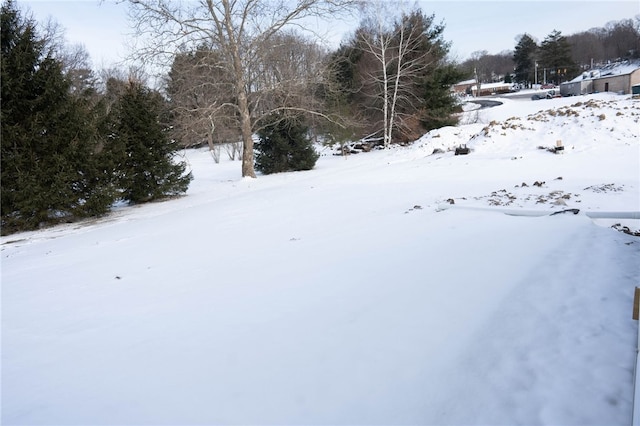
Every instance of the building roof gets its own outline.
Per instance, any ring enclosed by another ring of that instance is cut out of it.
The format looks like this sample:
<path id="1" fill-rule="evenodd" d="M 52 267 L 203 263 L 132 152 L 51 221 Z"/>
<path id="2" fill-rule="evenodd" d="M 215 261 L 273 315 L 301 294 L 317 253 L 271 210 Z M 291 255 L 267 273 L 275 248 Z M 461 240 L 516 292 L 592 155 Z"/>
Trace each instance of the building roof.
<path id="1" fill-rule="evenodd" d="M 630 74 L 640 68 L 640 61 L 624 61 L 622 62 L 617 62 L 608 64 L 594 68 L 579 75 L 571 81 L 569 81 L 570 83 L 588 80 L 593 80 L 606 77 L 625 75 Z"/>
<path id="2" fill-rule="evenodd" d="M 476 79 L 471 79 L 469 80 L 462 81 L 454 84 L 457 86 L 462 85 L 464 85 L 476 84 Z"/>
<path id="3" fill-rule="evenodd" d="M 498 82 L 495 83 L 481 83 L 481 89 L 501 88 L 507 86 L 511 87 L 512 83 Z"/>

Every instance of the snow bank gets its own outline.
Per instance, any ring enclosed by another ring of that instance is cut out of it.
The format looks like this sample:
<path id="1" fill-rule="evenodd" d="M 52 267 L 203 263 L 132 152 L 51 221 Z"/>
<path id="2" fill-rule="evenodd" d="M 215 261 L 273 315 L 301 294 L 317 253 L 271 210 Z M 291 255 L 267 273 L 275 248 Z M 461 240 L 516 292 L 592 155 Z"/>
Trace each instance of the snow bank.
<path id="1" fill-rule="evenodd" d="M 503 106 L 481 111 L 478 123 L 432 131 L 412 146 L 345 157 L 323 155 L 313 171 L 239 179 L 239 162 L 215 164 L 205 149 L 186 152 L 195 179 L 187 196 L 167 202 L 123 208 L 103 219 L 2 237 L 2 424 L 630 424 L 637 325 L 631 318 L 632 289 L 638 284 L 640 240 L 581 214 L 518 218 L 490 210 L 456 209 L 437 211 L 442 202 L 455 202 L 455 206 L 550 211 L 572 208 L 593 211 L 640 211 L 639 105 L 627 97 L 596 96 L 535 102 L 508 100 Z M 537 147 L 553 145 L 560 138 L 567 148 L 561 156 Z M 470 155 L 456 157 L 450 149 L 465 142 L 473 149 Z M 638 224 L 629 218 L 624 223 L 637 230 Z M 570 108 L 579 114 L 559 116 Z"/>

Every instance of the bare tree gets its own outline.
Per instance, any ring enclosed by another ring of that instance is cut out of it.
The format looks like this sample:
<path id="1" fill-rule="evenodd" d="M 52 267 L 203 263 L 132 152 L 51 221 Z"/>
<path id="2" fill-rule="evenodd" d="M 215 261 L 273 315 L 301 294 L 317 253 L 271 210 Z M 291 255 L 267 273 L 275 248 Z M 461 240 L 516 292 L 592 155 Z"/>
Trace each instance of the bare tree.
<path id="1" fill-rule="evenodd" d="M 97 86 L 98 79 L 93 70 L 89 54 L 82 43 L 67 46 L 60 52 L 59 57 L 63 64 L 63 71 L 71 83 L 70 90 L 76 95 L 84 94 Z"/>
<path id="2" fill-rule="evenodd" d="M 618 22 L 608 23 L 605 27 L 608 33 L 607 42 L 608 57 L 612 59 L 637 58 L 640 57 L 640 30 L 637 26 L 640 22 L 640 15 L 634 24 L 633 19 L 626 19 Z"/>
<path id="3" fill-rule="evenodd" d="M 93 71 L 90 56 L 83 44 L 69 44 L 65 37 L 65 28 L 50 16 L 42 25 L 43 39 L 43 46 L 45 55 L 55 58 L 61 62 L 64 74 L 69 80 L 71 84 L 70 90 L 76 96 L 84 95 L 89 90 L 93 89 L 96 85 L 97 79 Z"/>
<path id="4" fill-rule="evenodd" d="M 212 51 L 204 46 L 194 51 L 176 54 L 167 77 L 166 92 L 172 112 L 173 132 L 184 146 L 197 146 L 206 141 L 214 158 L 218 163 L 220 155 L 221 144 L 240 144 L 241 138 L 239 128 L 238 116 L 233 106 L 233 81 L 224 68 L 217 65 L 221 60 L 219 53 Z"/>
<path id="5" fill-rule="evenodd" d="M 592 30 L 571 35 L 566 38 L 571 46 L 573 59 L 584 68 L 585 67 L 589 67 L 593 62 L 598 63 L 602 62 L 606 56 L 605 51 L 605 47 L 603 41 L 605 38 L 605 34 L 603 28 L 593 28 Z"/>
<path id="6" fill-rule="evenodd" d="M 383 143 L 385 147 L 389 147 L 391 140 L 391 132 L 393 127 L 394 107 L 392 100 L 395 101 L 395 96 L 391 96 L 390 92 L 393 84 L 389 72 L 389 65 L 399 53 L 394 52 L 393 45 L 394 40 L 393 33 L 387 28 L 385 18 L 389 13 L 381 2 L 372 3 L 365 21 L 366 30 L 359 32 L 359 43 L 375 60 L 378 64 L 368 76 L 370 81 L 380 88 L 376 95 L 382 97 L 383 129 Z M 394 85 L 393 89 L 398 89 Z"/>
<path id="7" fill-rule="evenodd" d="M 322 82 L 326 66 L 326 52 L 317 45 L 314 41 L 306 39 L 299 34 L 289 31 L 274 36 L 263 46 L 259 59 L 251 73 L 251 84 L 254 89 L 250 100 L 256 107 L 257 115 L 266 116 L 277 110 L 293 110 L 297 116 L 302 110 L 320 112 L 322 108 L 313 92 L 315 86 Z M 261 126 L 262 122 L 256 125 Z"/>
<path id="8" fill-rule="evenodd" d="M 239 116 L 236 108 L 232 106 L 234 101 L 233 78 L 224 67 L 219 66 L 222 54 L 207 47 L 202 47 L 195 51 L 176 54 L 167 78 L 166 91 L 173 113 L 173 131 L 185 146 L 197 146 L 206 141 L 216 161 L 219 161 L 220 145 L 224 146 L 231 160 L 243 158 Z M 279 111 L 282 118 L 285 112 L 294 110 L 297 116 L 302 111 L 313 111 L 319 115 L 323 109 L 321 98 L 312 92 L 323 79 L 326 66 L 326 52 L 315 43 L 294 32 L 287 31 L 273 36 L 262 49 L 259 57 L 246 72 L 249 87 L 248 102 L 254 118 L 252 131 L 257 133 L 266 122 L 261 117 L 274 118 L 272 112 Z"/>
<path id="9" fill-rule="evenodd" d="M 503 81 L 507 75 L 512 75 L 514 68 L 513 51 L 505 51 L 498 54 L 489 54 L 486 50 L 478 51 L 472 52 L 469 59 L 460 64 L 460 68 L 469 75 L 477 75 L 480 83 L 486 83 Z"/>
<path id="10" fill-rule="evenodd" d="M 633 19 L 627 19 L 607 23 L 604 27 L 593 28 L 587 31 L 573 34 L 566 38 L 571 47 L 571 52 L 573 60 L 579 64 L 583 69 L 588 69 L 596 64 L 623 59 L 635 59 L 640 58 L 640 15 L 636 15 Z"/>
<path id="11" fill-rule="evenodd" d="M 260 0 L 195 0 L 191 2 L 177 2 L 169 0 L 124 0 L 131 5 L 130 11 L 139 39 L 147 43 L 137 51 L 146 60 L 153 61 L 182 49 L 205 45 L 220 54 L 220 60 L 216 63 L 232 80 L 233 100 L 225 105 L 236 109 L 243 145 L 242 176 L 255 177 L 252 135 L 256 125 L 265 114 L 259 113 L 260 104 L 251 104 L 254 93 L 253 77 L 264 50 L 277 35 L 290 28 L 305 29 L 305 19 L 310 17 L 337 16 L 348 11 L 357 0 L 299 0 L 295 1 L 281 0 L 266 1 Z"/>

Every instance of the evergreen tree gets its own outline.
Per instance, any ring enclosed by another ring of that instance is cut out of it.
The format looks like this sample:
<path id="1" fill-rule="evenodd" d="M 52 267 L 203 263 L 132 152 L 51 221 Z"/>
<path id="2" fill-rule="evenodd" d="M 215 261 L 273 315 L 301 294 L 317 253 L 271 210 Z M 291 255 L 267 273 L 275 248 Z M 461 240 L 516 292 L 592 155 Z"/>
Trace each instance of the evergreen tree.
<path id="1" fill-rule="evenodd" d="M 450 89 L 452 85 L 461 80 L 467 75 L 464 72 L 458 69 L 453 64 L 441 65 L 423 79 L 423 90 L 426 108 L 420 114 L 423 129 L 426 131 L 446 126 L 452 126 L 457 124 L 458 119 L 453 114 L 457 106 L 455 97 L 451 96 Z"/>
<path id="2" fill-rule="evenodd" d="M 132 203 L 146 202 L 186 192 L 192 177 L 191 173 L 185 174 L 186 166 L 185 162 L 175 162 L 175 156 L 180 147 L 176 141 L 168 137 L 166 126 L 162 125 L 163 101 L 160 95 L 137 82 L 130 82 L 121 97 L 112 108 L 107 121 L 108 135 L 107 145 L 118 180 L 122 199 Z"/>
<path id="3" fill-rule="evenodd" d="M 565 37 L 559 31 L 555 30 L 541 42 L 540 52 L 541 66 L 547 69 L 547 80 L 559 85 L 567 75 L 573 77 L 579 69 L 573 60 L 571 54 L 571 47 Z"/>
<path id="4" fill-rule="evenodd" d="M 333 90 L 328 92 L 332 97 L 338 99 L 330 99 L 336 101 L 340 104 L 350 103 L 354 101 L 354 96 L 357 92 L 359 88 L 356 64 L 360 61 L 363 56 L 363 50 L 359 49 L 352 42 L 348 44 L 343 44 L 334 52 L 330 55 L 331 73 L 332 80 L 336 85 L 337 90 Z"/>
<path id="5" fill-rule="evenodd" d="M 515 74 L 517 82 L 528 86 L 535 81 L 535 64 L 538 47 L 536 42 L 527 34 L 523 34 L 515 48 L 513 59 L 515 64 Z"/>
<path id="6" fill-rule="evenodd" d="M 319 156 L 315 151 L 311 141 L 307 136 L 308 129 L 299 117 L 293 117 L 273 115 L 270 123 L 258 132 L 259 140 L 256 144 L 256 169 L 265 174 L 293 171 L 309 170 L 313 168 Z"/>
<path id="7" fill-rule="evenodd" d="M 96 127 L 92 115 L 81 99 L 70 96 L 70 83 L 64 76 L 61 63 L 44 51 L 47 39 L 39 37 L 36 25 L 32 20 L 24 19 L 12 1 L 7 1 L 1 9 L 1 135 L 1 186 L 2 232 L 7 233 L 25 229 L 32 229 L 45 224 L 106 212 L 113 201 L 97 168 L 98 157 L 94 156 L 96 144 Z"/>
<path id="8" fill-rule="evenodd" d="M 325 141 L 331 145 L 335 143 L 343 144 L 354 139 L 357 129 L 362 121 L 358 119 L 359 111 L 354 106 L 354 95 L 358 90 L 355 86 L 355 63 L 363 52 L 349 45 L 341 45 L 338 49 L 327 57 L 327 65 L 325 77 L 317 87 L 316 95 L 326 109 L 327 114 L 332 116 L 332 120 L 322 120 L 315 126 L 315 130 L 324 135 Z"/>
<path id="9" fill-rule="evenodd" d="M 456 103 L 450 92 L 450 86 L 462 79 L 464 75 L 445 60 L 447 54 L 450 48 L 450 43 L 444 40 L 443 36 L 445 28 L 444 24 L 435 22 L 435 15 L 424 15 L 419 9 L 402 16 L 401 20 L 396 23 L 394 33 L 398 46 L 401 42 L 397 39 L 400 32 L 400 26 L 404 26 L 404 34 L 417 34 L 416 42 L 412 44 L 403 59 L 407 63 L 416 65 L 415 70 L 400 78 L 405 80 L 404 85 L 408 89 L 399 100 L 398 111 L 401 116 L 409 117 L 402 120 L 395 138 L 404 141 L 411 141 L 418 138 L 426 131 L 458 123 L 454 115 Z M 418 125 L 414 125 L 410 117 L 416 117 Z"/>

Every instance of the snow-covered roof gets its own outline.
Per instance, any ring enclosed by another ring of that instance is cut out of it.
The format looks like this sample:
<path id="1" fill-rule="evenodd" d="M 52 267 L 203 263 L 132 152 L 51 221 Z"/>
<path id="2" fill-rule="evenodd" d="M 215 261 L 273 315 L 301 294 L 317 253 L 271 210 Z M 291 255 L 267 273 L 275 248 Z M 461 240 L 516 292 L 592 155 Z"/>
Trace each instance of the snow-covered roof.
<path id="1" fill-rule="evenodd" d="M 502 82 L 486 83 L 481 83 L 481 89 L 499 88 L 507 86 L 511 86 L 511 83 L 505 83 L 503 80 Z M 455 84 L 455 86 L 473 85 L 477 84 L 475 79 L 471 79 L 471 80 L 462 81 Z"/>
<path id="2" fill-rule="evenodd" d="M 497 83 L 481 83 L 481 89 L 499 88 L 507 86 L 510 87 L 511 85 L 511 83 L 499 82 L 495 82 Z"/>
<path id="3" fill-rule="evenodd" d="M 474 79 L 469 79 L 471 80 L 467 80 L 459 82 L 455 84 L 456 86 L 460 85 L 464 85 L 475 84 L 476 82 L 476 80 Z"/>
<path id="4" fill-rule="evenodd" d="M 569 82 L 573 83 L 586 80 L 590 80 L 613 76 L 626 75 L 640 69 L 640 61 L 622 61 L 624 62 L 619 62 L 607 64 L 582 73 Z"/>

